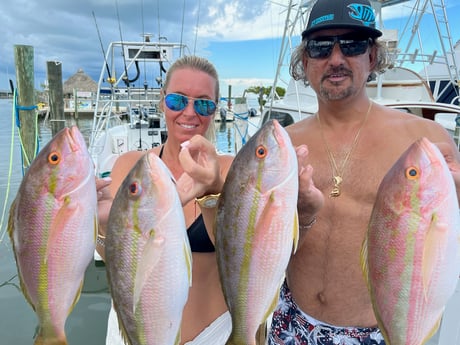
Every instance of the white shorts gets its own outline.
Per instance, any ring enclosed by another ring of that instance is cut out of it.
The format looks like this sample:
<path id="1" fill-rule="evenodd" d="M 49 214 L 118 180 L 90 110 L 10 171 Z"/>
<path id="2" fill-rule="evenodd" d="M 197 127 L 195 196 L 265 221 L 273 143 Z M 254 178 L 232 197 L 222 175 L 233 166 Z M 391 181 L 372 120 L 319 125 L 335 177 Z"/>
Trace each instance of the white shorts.
<path id="1" fill-rule="evenodd" d="M 185 345 L 225 345 L 230 335 L 232 328 L 232 324 L 231 320 L 230 313 L 227 311 L 216 319 L 199 334 L 195 339 L 184 344 Z"/>
<path id="2" fill-rule="evenodd" d="M 231 319 L 229 312 L 227 311 L 215 320 L 207 327 L 193 340 L 184 344 L 186 345 L 225 345 L 230 335 L 232 326 Z M 112 304 L 112 306 L 109 313 L 107 330 L 106 341 L 106 345 L 125 345 L 125 344 L 121 336 L 118 324 L 118 319 Z"/>

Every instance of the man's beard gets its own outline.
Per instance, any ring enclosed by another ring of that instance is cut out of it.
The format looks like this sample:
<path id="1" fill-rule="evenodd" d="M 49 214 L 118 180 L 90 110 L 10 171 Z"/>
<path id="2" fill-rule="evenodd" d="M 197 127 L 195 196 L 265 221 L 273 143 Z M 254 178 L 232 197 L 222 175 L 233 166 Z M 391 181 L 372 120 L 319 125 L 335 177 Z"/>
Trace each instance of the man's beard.
<path id="1" fill-rule="evenodd" d="M 353 86 L 350 86 L 345 89 L 342 89 L 338 90 L 334 88 L 327 88 L 322 85 L 321 83 L 320 87 L 320 91 L 319 93 L 322 98 L 326 100 L 332 101 L 345 99 L 353 94 L 354 94 L 354 90 Z"/>
<path id="2" fill-rule="evenodd" d="M 324 87 L 324 81 L 328 79 L 332 75 L 337 74 L 347 76 L 353 81 L 353 74 L 351 70 L 346 69 L 341 66 L 329 69 L 324 75 L 321 81 L 320 86 L 319 94 L 323 99 L 332 101 L 337 100 L 345 99 L 353 94 L 355 90 L 354 91 L 353 83 L 348 87 L 344 89 L 342 88 L 335 88 L 340 87 L 340 83 L 335 83 L 328 81 L 330 85 L 329 87 Z"/>

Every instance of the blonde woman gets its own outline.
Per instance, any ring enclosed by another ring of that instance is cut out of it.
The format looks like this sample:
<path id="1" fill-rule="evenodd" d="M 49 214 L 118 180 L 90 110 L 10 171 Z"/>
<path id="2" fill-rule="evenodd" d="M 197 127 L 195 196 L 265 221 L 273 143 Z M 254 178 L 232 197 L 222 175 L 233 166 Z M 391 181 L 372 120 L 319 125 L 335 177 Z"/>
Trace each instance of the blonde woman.
<path id="1" fill-rule="evenodd" d="M 160 106 L 164 113 L 168 131 L 168 138 L 164 145 L 150 149 L 159 156 L 172 172 L 177 182 L 177 188 L 181 198 L 193 256 L 192 283 L 189 293 L 189 297 L 184 309 L 181 330 L 181 344 L 225 344 L 231 330 L 231 321 L 224 299 L 219 279 L 214 247 L 214 238 L 211 225 L 215 214 L 215 208 L 212 204 L 213 197 L 209 198 L 211 203 L 196 202 L 195 198 L 219 193 L 233 158 L 229 155 L 217 155 L 212 143 L 214 132 L 214 120 L 219 94 L 218 75 L 213 65 L 206 59 L 194 56 L 186 56 L 177 60 L 169 69 L 162 91 Z M 102 195 L 99 201 L 99 221 L 101 226 L 100 233 L 105 236 L 105 226 L 112 201 L 124 178 L 137 161 L 145 152 L 131 151 L 120 156 L 115 163 L 111 175 L 111 183 L 100 180 L 97 185 Z M 106 345 L 123 344 L 119 331 L 115 312 L 112 307 L 109 317 Z M 98 246 L 98 251 L 104 258 L 104 247 Z M 189 142 L 186 149 L 182 150 L 183 142 Z M 199 151 L 200 161 L 193 159 Z"/>

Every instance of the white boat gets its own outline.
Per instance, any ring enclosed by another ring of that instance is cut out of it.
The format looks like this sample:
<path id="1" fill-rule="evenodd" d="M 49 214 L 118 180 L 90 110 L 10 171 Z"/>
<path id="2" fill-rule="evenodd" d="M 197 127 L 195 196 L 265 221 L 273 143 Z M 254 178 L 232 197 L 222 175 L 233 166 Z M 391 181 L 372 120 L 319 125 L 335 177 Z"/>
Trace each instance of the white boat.
<path id="1" fill-rule="evenodd" d="M 159 108 L 160 92 L 167 69 L 181 54 L 185 46 L 179 43 L 170 43 L 163 39 L 156 41 L 151 41 L 151 35 L 144 35 L 144 39 L 140 41 L 121 41 L 111 42 L 106 52 L 99 77 L 93 124 L 89 142 L 89 150 L 94 160 L 97 177 L 103 177 L 109 175 L 116 159 L 123 153 L 133 150 L 146 150 L 164 143 L 167 137 L 167 132 L 164 118 Z"/>
<path id="2" fill-rule="evenodd" d="M 459 146 L 460 119 L 459 88 L 457 83 L 459 79 L 458 58 L 453 46 L 448 25 L 446 8 L 444 0 L 415 0 L 412 18 L 414 22 L 410 27 L 409 45 L 418 34 L 418 26 L 422 17 L 428 12 L 436 22 L 431 25 L 437 29 L 442 51 L 424 55 L 419 48 L 410 53 L 409 47 L 402 48 L 398 46 L 400 39 L 394 30 L 385 31 L 383 37 L 393 55 L 394 67 L 377 76 L 376 80 L 367 83 L 367 91 L 370 98 L 377 103 L 408 112 L 439 122 L 448 130 Z M 282 68 L 288 66 L 290 52 L 299 41 L 300 34 L 307 24 L 309 11 L 315 0 L 306 0 L 297 5 L 291 0 L 286 8 L 286 17 L 283 41 L 271 95 L 264 108 L 261 116 L 256 123 L 249 117 L 236 119 L 235 123 L 238 127 L 240 136 L 235 138 L 237 150 L 266 122 L 271 119 L 277 119 L 284 127 L 316 113 L 318 106 L 315 92 L 302 81 L 289 80 L 284 97 L 280 98 L 273 91 L 282 83 Z M 460 304 L 460 278 L 456 290 L 446 307 L 439 330 L 427 343 L 427 345 L 460 345 L 460 318 L 458 312 Z M 409 0 L 371 0 L 381 18 L 381 8 L 399 4 Z M 415 62 L 425 64 L 424 72 L 431 71 L 424 76 L 404 66 Z M 442 102 L 446 94 L 454 92 L 449 103 Z M 439 69 L 443 72 L 435 74 Z M 458 43 L 455 47 L 460 50 Z"/>
<path id="3" fill-rule="evenodd" d="M 443 0 L 416 0 L 414 6 L 414 12 L 409 18 L 414 22 L 410 27 L 409 46 L 418 34 L 418 26 L 422 17 L 427 13 L 434 19 L 433 27 L 438 29 L 440 45 L 443 49 L 426 55 L 420 47 L 410 52 L 408 47 L 403 48 L 399 47 L 402 36 L 397 34 L 396 30 L 382 30 L 384 34 L 381 39 L 385 41 L 392 56 L 393 66 L 384 73 L 377 75 L 376 80 L 367 83 L 367 90 L 371 99 L 380 104 L 395 108 L 437 121 L 443 125 L 451 134 L 459 145 L 458 134 L 459 130 L 456 119 L 460 114 L 458 82 L 460 80 L 454 48 L 447 20 L 446 7 Z M 290 53 L 298 43 L 300 35 L 308 20 L 308 14 L 315 0 L 306 0 L 296 5 L 292 0 L 286 8 L 286 17 L 283 42 L 280 52 L 277 71 L 272 89 L 272 93 L 266 103 L 261 116 L 256 124 L 250 117 L 246 122 L 240 120 L 238 124 L 241 133 L 247 133 L 247 137 L 235 139 L 238 150 L 259 127 L 270 119 L 277 119 L 284 127 L 314 114 L 317 110 L 317 101 L 315 92 L 301 81 L 295 81 L 291 78 L 288 82 L 283 84 L 282 72 L 288 68 Z M 407 0 L 371 0 L 377 11 L 377 16 L 383 23 L 381 13 L 382 7 L 393 6 L 409 1 Z M 424 76 L 405 66 L 413 66 L 414 62 L 423 67 Z M 278 97 L 273 91 L 280 86 L 286 88 L 286 92 L 283 98 Z M 445 72 L 434 78 L 434 72 L 428 75 L 428 67 L 434 71 L 440 69 Z M 445 97 L 446 93 L 450 93 L 452 103 L 445 103 L 440 100 Z"/>

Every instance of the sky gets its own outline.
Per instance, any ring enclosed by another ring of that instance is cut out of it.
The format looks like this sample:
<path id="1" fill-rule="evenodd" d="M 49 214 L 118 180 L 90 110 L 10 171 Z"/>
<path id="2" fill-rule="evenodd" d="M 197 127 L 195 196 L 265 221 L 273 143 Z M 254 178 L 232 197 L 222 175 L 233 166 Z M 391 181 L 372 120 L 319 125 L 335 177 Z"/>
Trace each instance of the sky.
<path id="1" fill-rule="evenodd" d="M 276 74 L 286 20 L 288 0 L 213 0 L 24 0 L 8 1 L 4 0 L 0 14 L 0 90 L 9 90 L 9 79 L 15 80 L 14 46 L 28 45 L 34 48 L 34 75 L 36 88 L 40 89 L 47 79 L 46 66 L 48 61 L 61 62 L 64 81 L 81 69 L 97 81 L 104 61 L 102 46 L 106 49 L 111 41 L 140 41 L 142 33 L 151 33 L 155 41 L 159 36 L 166 37 L 171 42 L 184 42 L 191 53 L 205 57 L 215 64 L 219 74 L 222 95 L 227 95 L 228 85 L 232 85 L 232 95 L 241 95 L 248 86 L 271 86 Z M 383 23 L 379 24 L 381 28 L 395 28 L 402 32 L 413 7 L 419 0 L 410 0 L 403 4 L 384 8 L 382 12 Z M 449 18 L 451 33 L 454 43 L 460 40 L 460 27 L 454 20 L 460 15 L 460 2 L 456 0 L 444 0 Z M 434 21 L 428 17 L 421 24 L 421 41 L 426 50 L 435 49 Z M 298 23 L 294 32 L 293 45 L 297 45 L 303 24 Z M 287 71 L 282 70 L 282 80 L 288 80 Z M 296 13 L 298 7 L 294 5 L 291 15 Z"/>

